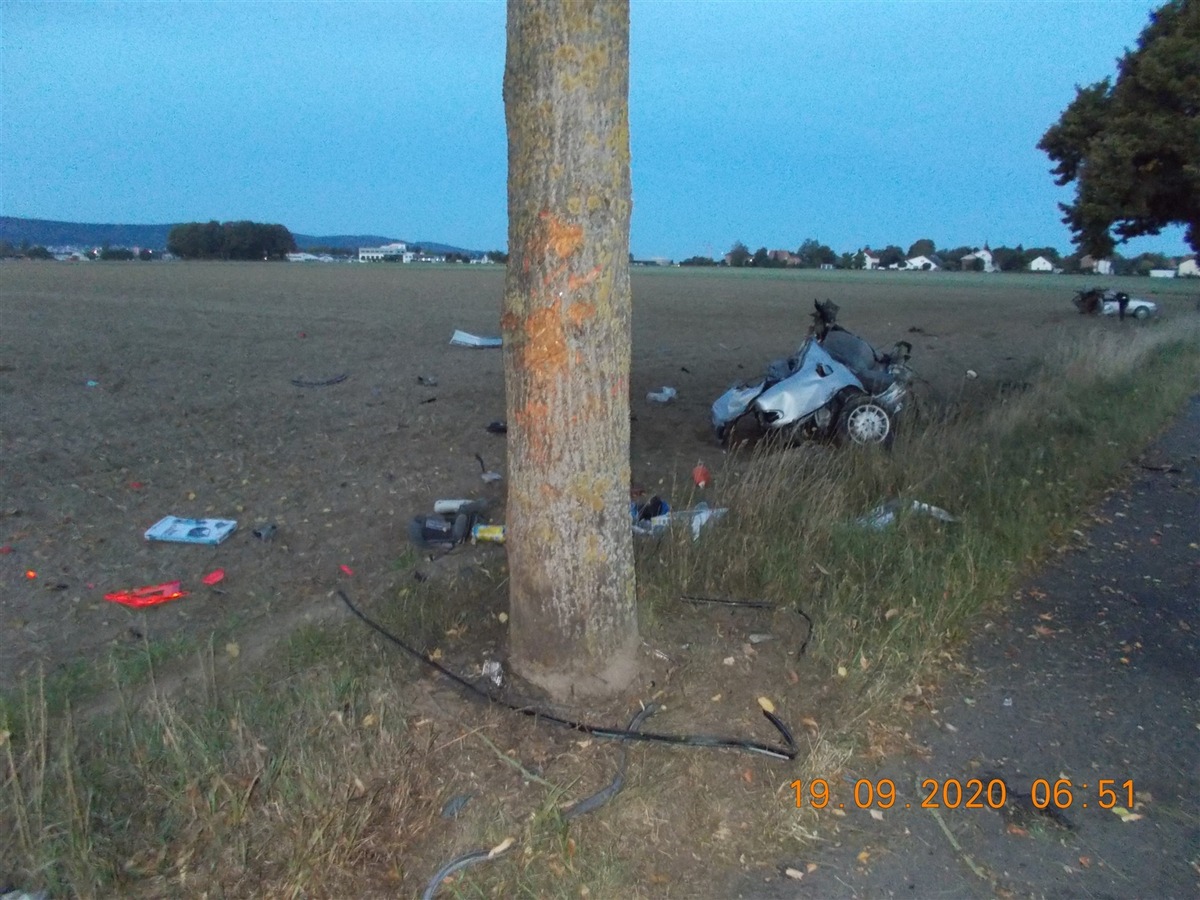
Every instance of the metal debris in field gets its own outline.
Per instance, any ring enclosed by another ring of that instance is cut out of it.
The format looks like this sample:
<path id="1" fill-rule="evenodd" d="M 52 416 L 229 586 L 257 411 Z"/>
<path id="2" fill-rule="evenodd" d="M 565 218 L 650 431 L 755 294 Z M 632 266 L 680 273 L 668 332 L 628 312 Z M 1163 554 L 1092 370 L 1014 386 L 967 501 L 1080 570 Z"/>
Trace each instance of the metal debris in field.
<path id="1" fill-rule="evenodd" d="M 882 530 L 889 527 L 895 523 L 898 513 L 906 508 L 914 513 L 928 516 L 942 522 L 951 523 L 958 521 L 955 517 L 943 509 L 918 500 L 914 500 L 907 504 L 901 500 L 897 499 L 886 502 L 865 515 L 855 520 L 855 524 L 875 530 Z"/>

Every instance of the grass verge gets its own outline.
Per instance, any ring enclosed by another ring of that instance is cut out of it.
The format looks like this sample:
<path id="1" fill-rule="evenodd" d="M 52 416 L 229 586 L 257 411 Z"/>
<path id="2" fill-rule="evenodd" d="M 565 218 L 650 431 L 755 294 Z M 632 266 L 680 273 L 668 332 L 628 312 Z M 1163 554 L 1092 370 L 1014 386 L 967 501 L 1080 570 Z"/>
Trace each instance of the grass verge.
<path id="1" fill-rule="evenodd" d="M 193 692 L 159 691 L 154 656 L 111 670 L 112 710 L 81 722 L 38 681 L 24 685 L 0 711 L 0 884 L 82 896 L 414 895 L 441 863 L 464 850 L 518 840 L 499 861 L 456 877 L 444 890 L 454 896 L 693 896 L 712 892 L 720 873 L 783 855 L 820 836 L 820 820 L 789 802 L 792 779 L 834 776 L 857 756 L 888 753 L 903 744 L 903 716 L 925 697 L 982 608 L 1008 598 L 1022 572 L 1073 543 L 1081 512 L 1195 390 L 1200 367 L 1198 330 L 1147 328 L 1094 335 L 1030 377 L 1028 389 L 921 421 L 890 454 L 803 447 L 733 455 L 716 480 L 728 516 L 694 542 L 686 532 L 641 545 L 638 568 L 644 638 L 667 657 L 644 691 L 670 707 L 653 721 L 659 730 L 755 733 L 754 694 L 769 694 L 806 748 L 794 766 L 728 753 L 633 747 L 628 785 L 617 802 L 568 824 L 563 800 L 586 795 L 611 779 L 616 749 L 494 710 L 468 706 L 364 633 L 360 625 L 300 631 L 250 678 L 229 678 L 212 648 L 192 648 Z M 499 635 L 473 625 L 483 602 L 502 605 L 502 594 L 478 578 L 471 588 L 430 583 L 407 587 L 382 614 L 386 624 L 452 656 L 472 627 L 471 654 Z M 778 608 L 767 619 L 744 622 L 726 611 L 680 614 L 679 594 L 771 599 Z M 903 501 L 891 527 L 867 528 L 857 520 L 888 498 Z M 958 520 L 948 525 L 909 509 L 915 499 L 946 509 Z M 817 623 L 805 656 L 794 653 L 804 634 L 795 607 Z M 753 627 L 780 638 L 757 649 L 741 636 Z"/>

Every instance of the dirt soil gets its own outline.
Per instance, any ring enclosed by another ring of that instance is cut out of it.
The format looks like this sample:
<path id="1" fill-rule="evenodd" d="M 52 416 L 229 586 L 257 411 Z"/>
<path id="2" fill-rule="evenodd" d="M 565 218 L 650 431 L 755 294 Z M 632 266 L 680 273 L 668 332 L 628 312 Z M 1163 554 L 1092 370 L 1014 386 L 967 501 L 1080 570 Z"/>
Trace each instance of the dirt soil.
<path id="1" fill-rule="evenodd" d="M 504 473 L 504 439 L 484 429 L 505 416 L 501 351 L 450 346 L 452 331 L 497 335 L 504 274 L 499 268 L 415 269 L 411 267 L 225 264 L 15 264 L 0 268 L 0 499 L 0 684 L 12 685 L 17 675 L 102 655 L 113 646 L 208 633 L 220 623 L 238 623 L 243 653 L 270 643 L 304 619 L 334 613 L 330 591 L 343 584 L 360 597 L 384 595 L 404 576 L 393 565 L 406 551 L 408 523 L 439 498 L 486 498 L 494 521 L 503 521 L 503 486 L 482 483 L 478 453 L 490 469 Z M 999 292 L 985 282 L 933 282 L 915 275 L 842 282 L 682 272 L 635 276 L 632 463 L 634 483 L 677 501 L 699 459 L 718 469 L 722 454 L 708 430 L 708 405 L 733 382 L 759 374 L 769 359 L 792 353 L 806 332 L 813 299 L 835 298 L 846 326 L 884 348 L 901 338 L 914 342 L 913 362 L 931 396 L 953 399 L 1013 377 L 1068 324 L 1080 323 L 1069 302 L 1074 285 Z M 166 516 L 236 518 L 239 530 L 218 548 L 147 542 L 143 531 Z M 192 596 L 149 611 L 135 611 L 103 600 L 106 592 L 179 580 Z M 502 550 L 465 548 L 444 564 L 453 567 L 499 558 Z M 676 386 L 679 398 L 666 405 L 646 402 L 646 392 Z M 256 540 L 252 531 L 271 522 L 278 527 L 271 541 Z M 297 387 L 293 380 L 316 382 L 344 375 L 346 380 L 324 387 Z M 219 567 L 226 579 L 210 589 L 199 579 Z M 994 315 L 999 297 L 1012 315 Z"/>
<path id="2" fill-rule="evenodd" d="M 782 860 L 779 869 L 736 879 L 726 896 L 763 898 L 998 897 L 1113 898 L 1186 898 L 1200 896 L 1200 739 L 1200 667 L 1200 398 L 1198 394 L 1169 432 L 1130 468 L 1129 481 L 1096 508 L 1084 543 L 1032 578 L 1004 616 L 985 621 L 967 653 L 968 675 L 945 681 L 938 708 L 913 731 L 919 752 L 891 759 L 879 769 L 848 774 L 845 783 L 831 786 L 847 811 L 808 860 Z M 899 801 L 878 820 L 848 799 L 856 780 L 892 781 Z M 1007 784 L 1008 803 L 946 809 L 944 804 L 972 779 Z M 780 874 L 788 868 L 807 874 L 799 882 Z M 921 808 L 932 795 L 942 809 Z"/>
<path id="3" fill-rule="evenodd" d="M 232 634 L 240 655 L 221 659 L 231 669 L 247 666 L 302 623 L 347 618 L 336 592 L 342 588 L 369 611 L 383 606 L 417 575 L 430 580 L 504 568 L 502 547 L 464 546 L 434 562 L 412 551 L 408 523 L 440 498 L 486 498 L 491 521 L 503 522 L 505 485 L 484 483 L 480 467 L 505 473 L 505 439 L 486 428 L 505 416 L 501 351 L 450 346 L 453 331 L 497 335 L 504 278 L 500 268 L 252 264 L 28 264 L 0 265 L 0 686 L 12 687 L 22 674 L 78 669 L 114 650 L 204 642 Z M 678 271 L 635 272 L 632 391 L 632 484 L 682 507 L 698 498 L 689 473 L 699 460 L 719 475 L 727 461 L 709 429 L 709 406 L 731 383 L 759 375 L 769 360 L 792 353 L 804 337 L 815 298 L 840 304 L 842 324 L 884 350 L 899 339 L 911 340 L 922 408 L 987 401 L 1026 378 L 1033 361 L 1092 330 L 1141 325 L 1081 319 L 1069 302 L 1079 285 L 1070 279 L 865 273 Z M 748 632 L 780 630 L 726 610 L 704 610 L 671 623 L 675 646 L 740 647 L 733 665 L 716 666 L 726 699 L 717 704 L 710 658 L 647 657 L 641 694 L 700 695 L 718 720 L 697 724 L 670 712 L 652 719 L 656 731 L 700 730 L 774 741 L 752 701 L 765 676 L 796 664 L 783 640 L 751 647 Z M 727 791 L 782 778 L 764 757 L 652 754 L 640 746 L 631 751 L 631 769 L 701 786 L 718 776 Z M 578 774 L 571 737 L 504 721 L 505 737 L 546 777 L 565 783 Z M 165 515 L 236 518 L 239 530 L 217 548 L 148 541 L 143 532 Z M 664 826 L 635 870 L 638 884 L 659 885 L 694 854 Z M 412 700 L 454 742 L 463 716 L 447 687 L 420 680 Z M 190 596 L 142 611 L 104 601 L 105 592 L 178 580 Z M 732 804 L 719 821 L 685 823 L 719 841 L 753 832 L 764 812 Z M 446 824 L 403 885 L 427 876 L 471 835 Z M 455 768 L 494 785 L 497 771 L 522 784 L 510 767 L 481 744 L 479 760 Z M 503 580 L 478 603 L 493 627 L 471 633 L 502 644 L 496 613 L 504 608 Z M 634 791 L 604 822 L 583 822 L 581 828 L 609 828 L 623 816 L 656 817 Z M 782 891 L 777 873 L 755 872 L 728 892 Z M 576 785 L 582 794 L 612 777 L 607 755 Z M 1192 314 L 1190 297 L 1157 297 L 1166 314 Z M 1101 760 L 1103 778 L 1142 778 L 1131 766 Z M 1052 763 L 1036 760 L 1006 774 L 1051 777 Z M 665 385 L 677 388 L 677 399 L 664 405 L 645 398 Z M 475 646 L 446 650 L 455 662 L 478 657 Z M 698 896 L 694 884 L 677 879 L 674 896 Z M 630 711 L 612 709 L 598 720 L 624 723 Z M 209 587 L 200 579 L 219 568 L 225 579 Z M 252 534 L 267 523 L 277 527 L 270 541 Z M 447 782 L 441 794 L 465 790 Z"/>

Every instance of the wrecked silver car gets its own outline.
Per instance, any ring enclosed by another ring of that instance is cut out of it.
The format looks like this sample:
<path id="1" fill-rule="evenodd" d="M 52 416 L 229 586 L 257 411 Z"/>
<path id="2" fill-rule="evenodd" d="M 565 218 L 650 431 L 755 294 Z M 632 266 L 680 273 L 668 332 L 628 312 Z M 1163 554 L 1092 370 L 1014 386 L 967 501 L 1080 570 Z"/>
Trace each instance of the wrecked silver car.
<path id="1" fill-rule="evenodd" d="M 761 431 L 799 438 L 820 439 L 839 438 L 855 444 L 889 444 L 894 439 L 896 418 L 905 405 L 912 373 L 907 364 L 912 345 L 899 341 L 889 354 L 879 354 L 868 342 L 836 324 L 837 305 L 829 301 L 817 302 L 809 335 L 793 356 L 771 362 L 761 379 L 732 387 L 712 404 L 712 424 L 719 440 L 726 441 L 744 417 L 751 417 Z"/>

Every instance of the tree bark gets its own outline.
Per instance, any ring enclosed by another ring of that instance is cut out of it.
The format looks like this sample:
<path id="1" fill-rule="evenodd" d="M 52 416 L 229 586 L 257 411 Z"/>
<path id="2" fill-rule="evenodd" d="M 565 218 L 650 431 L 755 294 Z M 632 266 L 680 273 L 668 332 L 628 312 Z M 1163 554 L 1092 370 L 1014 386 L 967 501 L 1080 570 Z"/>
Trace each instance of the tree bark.
<path id="1" fill-rule="evenodd" d="M 502 318 L 508 423 L 507 549 L 510 575 L 510 662 L 517 673 L 561 700 L 616 694 L 636 675 L 638 639 L 629 497 L 629 388 L 631 300 L 628 251 L 631 196 L 628 121 L 629 9 L 627 0 L 509 0 L 504 91 L 509 152 L 509 255 Z"/>

